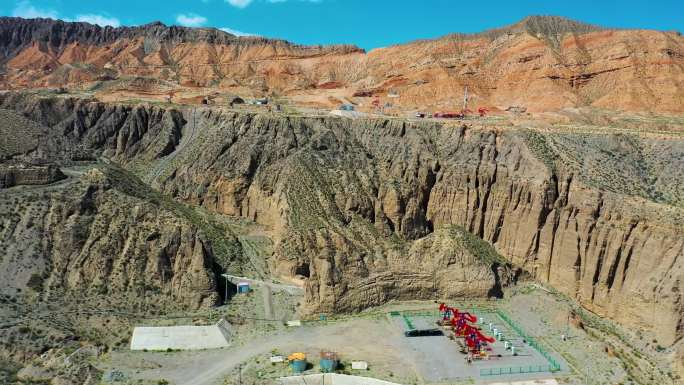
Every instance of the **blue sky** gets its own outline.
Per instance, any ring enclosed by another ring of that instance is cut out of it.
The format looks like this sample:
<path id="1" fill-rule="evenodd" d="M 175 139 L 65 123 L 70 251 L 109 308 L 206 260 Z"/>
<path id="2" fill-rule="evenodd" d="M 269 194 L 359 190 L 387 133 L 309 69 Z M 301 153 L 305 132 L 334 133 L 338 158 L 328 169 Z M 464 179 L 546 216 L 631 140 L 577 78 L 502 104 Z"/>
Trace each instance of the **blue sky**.
<path id="1" fill-rule="evenodd" d="M 0 16 L 49 17 L 62 19 L 87 21 L 102 25 L 138 25 L 158 20 L 168 24 L 192 26 L 210 26 L 243 33 L 283 39 L 302 44 L 350 43 L 368 49 L 424 38 L 433 38 L 453 32 L 476 32 L 513 23 L 529 15 L 559 15 L 590 23 L 619 28 L 639 28 L 684 31 L 684 0 L 622 0 L 618 1 L 586 0 L 491 0 L 486 2 L 445 0 L 88 0 L 0 0 Z"/>

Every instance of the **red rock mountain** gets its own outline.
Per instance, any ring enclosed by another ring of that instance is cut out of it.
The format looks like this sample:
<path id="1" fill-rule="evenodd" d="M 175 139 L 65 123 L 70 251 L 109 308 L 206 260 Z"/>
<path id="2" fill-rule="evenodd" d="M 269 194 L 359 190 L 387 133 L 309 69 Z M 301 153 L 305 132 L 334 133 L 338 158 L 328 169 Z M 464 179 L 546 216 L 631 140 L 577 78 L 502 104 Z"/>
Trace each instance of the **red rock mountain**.
<path id="1" fill-rule="evenodd" d="M 136 77 L 154 78 L 143 89 L 146 93 L 163 95 L 169 91 L 192 89 L 196 92 L 230 92 L 248 96 L 273 95 L 286 96 L 295 103 L 328 106 L 347 100 L 369 106 L 368 96 L 376 96 L 403 109 L 453 110 L 459 109 L 464 87 L 468 85 L 473 107 L 486 106 L 493 110 L 522 105 L 533 113 L 585 106 L 639 112 L 684 113 L 684 39 L 680 33 L 643 30 L 608 30 L 558 17 L 529 17 L 514 25 L 473 35 L 453 34 L 438 39 L 418 41 L 365 52 L 353 46 L 301 46 L 278 40 L 253 37 L 237 37 L 216 29 L 172 27 L 157 23 L 136 27 L 103 28 L 85 23 L 70 23 L 45 19 L 0 18 L 0 87 L 9 89 L 59 86 L 84 87 Z"/>

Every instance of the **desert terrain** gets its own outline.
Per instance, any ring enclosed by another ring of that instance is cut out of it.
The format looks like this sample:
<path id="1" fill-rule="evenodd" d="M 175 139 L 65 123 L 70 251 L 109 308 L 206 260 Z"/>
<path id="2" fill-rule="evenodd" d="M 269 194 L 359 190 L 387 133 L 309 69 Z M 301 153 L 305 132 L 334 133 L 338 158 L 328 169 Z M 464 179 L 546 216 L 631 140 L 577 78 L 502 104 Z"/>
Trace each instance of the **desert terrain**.
<path id="1" fill-rule="evenodd" d="M 332 350 L 341 356 L 339 374 L 354 374 L 398 384 L 486 383 L 542 380 L 571 384 L 679 384 L 684 376 L 684 312 L 681 286 L 684 270 L 684 40 L 678 32 L 606 29 L 556 17 L 531 17 L 501 29 L 412 42 L 366 52 L 351 45 L 312 47 L 258 37 L 237 37 L 215 29 L 166 26 L 161 23 L 115 28 L 51 20 L 1 17 L 0 24 L 0 372 L 1 383 L 97 384 L 104 382 L 163 384 L 276 384 L 293 370 L 271 358 L 304 351 L 311 359 L 305 373 L 318 375 L 318 353 Z M 405 337 L 418 324 L 435 324 L 441 302 L 475 313 L 479 331 L 495 335 L 481 320 L 491 319 L 505 335 L 490 343 L 489 358 L 467 366 L 458 336 Z M 171 327 L 224 325 L 227 347 L 218 349 L 131 349 L 135 327 Z M 370 370 L 351 370 L 354 360 L 367 361 Z"/>

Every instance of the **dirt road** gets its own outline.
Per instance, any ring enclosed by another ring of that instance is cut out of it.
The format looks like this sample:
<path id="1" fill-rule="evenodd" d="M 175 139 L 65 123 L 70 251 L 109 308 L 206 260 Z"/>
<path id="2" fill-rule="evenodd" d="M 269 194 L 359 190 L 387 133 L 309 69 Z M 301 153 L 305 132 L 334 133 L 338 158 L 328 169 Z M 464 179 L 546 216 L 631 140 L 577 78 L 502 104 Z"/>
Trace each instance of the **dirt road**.
<path id="1" fill-rule="evenodd" d="M 264 304 L 265 314 L 265 318 L 268 319 L 274 319 L 272 294 L 270 287 L 266 284 L 263 288 L 262 292 Z"/>
<path id="2" fill-rule="evenodd" d="M 227 274 L 222 274 L 222 276 L 226 278 L 234 284 L 236 284 L 239 282 L 247 282 L 254 286 L 268 286 L 272 292 L 286 292 L 291 295 L 304 295 L 304 288 L 292 285 L 279 284 L 256 279 L 254 279 Z"/>
<path id="3" fill-rule="evenodd" d="M 183 135 L 178 145 L 174 151 L 165 157 L 161 158 L 151 171 L 144 177 L 145 183 L 151 183 L 160 177 L 169 164 L 185 149 L 189 143 L 192 143 L 197 136 L 198 131 L 197 126 L 197 109 L 193 108 L 188 118 L 188 122 L 183 128 Z"/>

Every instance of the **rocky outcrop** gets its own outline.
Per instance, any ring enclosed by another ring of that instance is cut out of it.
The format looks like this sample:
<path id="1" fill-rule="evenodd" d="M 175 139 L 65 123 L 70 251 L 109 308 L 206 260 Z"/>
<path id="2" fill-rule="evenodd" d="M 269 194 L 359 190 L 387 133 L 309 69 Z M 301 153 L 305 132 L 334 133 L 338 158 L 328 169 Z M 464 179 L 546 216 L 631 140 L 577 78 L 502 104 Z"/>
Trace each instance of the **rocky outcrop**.
<path id="1" fill-rule="evenodd" d="M 12 165 L 0 163 L 0 189 L 21 185 L 43 185 L 52 183 L 67 178 L 56 165 L 37 165 L 15 164 Z"/>
<path id="2" fill-rule="evenodd" d="M 78 180 L 51 190 L 5 190 L 0 193 L 0 246 L 4 252 L 0 264 L 0 292 L 10 295 L 33 292 L 45 299 L 64 300 L 65 296 L 89 297 L 100 298 L 109 305 L 128 310 L 143 302 L 150 307 L 175 307 L 180 304 L 190 308 L 214 305 L 219 301 L 216 286 L 212 245 L 199 227 L 171 210 L 160 205 L 125 193 L 125 188 L 100 169 L 91 169 Z M 143 195 L 139 188 L 135 193 Z"/>
<path id="3" fill-rule="evenodd" d="M 276 244 L 271 270 L 277 275 L 306 277 L 307 307 L 310 311 L 348 311 L 379 304 L 389 299 L 494 294 L 498 285 L 511 281 L 512 271 L 494 257 L 482 260 L 482 247 L 462 237 L 470 233 L 490 243 L 507 261 L 530 272 L 538 280 L 549 283 L 598 314 L 618 320 L 625 325 L 654 331 L 661 344 L 671 344 L 682 337 L 682 179 L 684 143 L 678 137 L 563 131 L 546 132 L 514 128 L 478 128 L 430 123 L 409 123 L 401 120 L 279 117 L 202 109 L 182 112 L 145 107 L 129 108 L 82 101 L 62 104 L 7 97 L 0 102 L 40 121 L 41 116 L 61 116 L 52 126 L 76 126 L 79 130 L 55 130 L 66 144 L 99 137 L 103 140 L 87 142 L 92 150 L 139 172 L 160 190 L 180 200 L 217 212 L 249 218 L 268 227 Z M 132 130 L 133 123 L 111 126 L 103 111 L 116 111 L 118 121 L 134 122 L 133 115 L 178 116 L 179 128 Z M 153 145 L 153 138 L 168 138 L 167 129 L 181 134 L 171 152 L 158 151 L 164 141 Z M 453 226 L 468 233 L 450 233 Z M 49 112 L 59 106 L 73 109 Z"/>
<path id="4" fill-rule="evenodd" d="M 1 103 L 15 108 L 38 124 L 36 130 L 42 134 L 36 141 L 35 147 L 25 153 L 14 155 L 14 159 L 30 161 L 35 160 L 48 160 L 64 162 L 75 160 L 94 160 L 98 155 L 124 160 L 139 157 L 143 160 L 150 160 L 170 154 L 179 143 L 182 128 L 186 122 L 180 112 L 147 106 L 109 105 L 76 98 L 37 98 L 24 94 L 8 93 L 0 96 Z M 97 129 L 92 129 L 93 125 L 97 125 Z"/>
<path id="5" fill-rule="evenodd" d="M 83 22 L 65 22 L 60 20 L 44 19 L 26 19 L 14 17 L 0 17 L 0 47 L 6 58 L 10 57 L 18 51 L 37 42 L 56 53 L 61 53 L 69 46 L 73 44 L 83 46 L 96 46 L 113 44 L 120 40 L 131 41 L 142 39 L 146 44 L 146 54 L 153 50 L 158 50 L 160 44 L 202 43 L 206 44 L 227 45 L 243 48 L 256 45 L 271 45 L 275 50 L 282 49 L 292 49 L 300 53 L 308 52 L 315 53 L 322 53 L 339 49 L 343 49 L 351 51 L 360 49 L 351 46 L 327 47 L 306 47 L 294 45 L 282 40 L 270 39 L 259 37 L 239 37 L 215 28 L 191 28 L 179 26 L 167 26 L 160 22 L 155 22 L 139 26 L 114 28 L 109 26 L 103 27 Z"/>
<path id="6" fill-rule="evenodd" d="M 325 308 L 332 303 L 345 310 L 343 293 L 366 305 L 381 303 L 387 296 L 355 293 L 353 287 L 382 287 L 384 280 L 380 274 L 386 268 L 393 273 L 387 280 L 402 282 L 401 273 L 391 267 L 400 265 L 417 274 L 426 267 L 428 275 L 406 277 L 406 284 L 423 294 L 415 283 L 439 272 L 445 265 L 422 254 L 423 264 L 410 264 L 413 246 L 438 230 L 456 224 L 494 245 L 501 255 L 574 298 L 594 312 L 629 325 L 655 330 L 659 341 L 669 344 L 682 337 L 682 304 L 680 286 L 682 274 L 682 228 L 681 179 L 666 177 L 658 166 L 666 157 L 676 168 L 683 142 L 669 137 L 664 143 L 655 139 L 628 137 L 642 150 L 637 160 L 625 157 L 613 167 L 610 152 L 590 162 L 602 148 L 623 142 L 620 135 L 545 134 L 517 131 L 457 128 L 437 125 L 414 125 L 398 121 L 289 118 L 285 119 L 206 112 L 203 134 L 194 144 L 199 151 L 189 151 L 155 183 L 169 194 L 217 211 L 244 216 L 277 229 L 276 271 L 295 273 L 304 263 L 309 265 L 309 304 Z M 394 236 L 400 239 L 396 254 L 383 244 Z M 584 141 L 584 154 L 570 146 L 578 140 Z M 388 262 L 378 262 L 373 255 L 382 255 Z M 670 155 L 661 152 L 667 146 Z"/>

